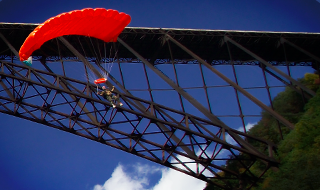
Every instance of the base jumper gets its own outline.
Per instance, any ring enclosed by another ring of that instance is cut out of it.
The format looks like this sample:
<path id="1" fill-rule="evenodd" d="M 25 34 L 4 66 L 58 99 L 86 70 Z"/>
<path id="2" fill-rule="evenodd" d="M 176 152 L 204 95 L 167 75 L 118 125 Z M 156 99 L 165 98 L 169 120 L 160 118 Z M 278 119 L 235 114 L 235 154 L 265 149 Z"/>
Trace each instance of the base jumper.
<path id="1" fill-rule="evenodd" d="M 123 105 L 120 101 L 120 100 L 119 96 L 115 95 L 114 92 L 114 87 L 115 89 L 114 85 L 111 90 L 106 88 L 105 86 L 102 86 L 102 90 L 101 92 L 97 92 L 97 94 L 102 96 L 103 98 L 107 100 L 112 104 L 113 108 L 115 108 L 117 104 L 121 106 Z"/>

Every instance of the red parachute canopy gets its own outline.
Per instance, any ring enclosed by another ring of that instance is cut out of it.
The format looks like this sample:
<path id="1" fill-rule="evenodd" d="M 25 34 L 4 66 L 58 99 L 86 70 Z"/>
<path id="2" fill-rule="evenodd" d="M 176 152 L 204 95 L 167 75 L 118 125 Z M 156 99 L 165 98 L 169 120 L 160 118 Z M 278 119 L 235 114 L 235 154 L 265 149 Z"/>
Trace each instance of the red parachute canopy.
<path id="1" fill-rule="evenodd" d="M 54 38 L 65 35 L 81 35 L 93 37 L 100 39 L 106 42 L 116 42 L 118 36 L 122 31 L 131 21 L 131 17 L 124 13 L 119 13 L 118 11 L 110 9 L 98 8 L 94 9 L 90 8 L 80 10 L 76 10 L 69 12 L 60 14 L 56 16 L 49 19 L 42 24 L 41 24 L 31 32 L 20 49 L 19 54 L 21 62 L 28 59 L 28 58 L 33 52 L 41 47 L 43 43 Z"/>

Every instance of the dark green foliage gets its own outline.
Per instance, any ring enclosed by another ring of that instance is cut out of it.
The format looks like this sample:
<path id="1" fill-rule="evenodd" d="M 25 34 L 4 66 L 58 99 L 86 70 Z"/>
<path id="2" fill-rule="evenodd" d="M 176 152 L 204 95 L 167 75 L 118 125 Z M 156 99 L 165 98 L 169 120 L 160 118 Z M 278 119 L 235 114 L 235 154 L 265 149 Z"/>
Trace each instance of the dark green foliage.
<path id="1" fill-rule="evenodd" d="M 288 86 L 285 90 L 277 95 L 272 102 L 273 107 L 276 112 L 292 123 L 297 123 L 301 117 L 304 112 L 304 106 L 307 99 L 303 99 L 303 96 L 298 92 L 289 87 Z M 249 134 L 269 140 L 277 144 L 281 141 L 283 137 L 291 131 L 287 127 L 280 123 L 271 115 L 265 111 L 262 111 L 262 118 L 249 132 Z M 302 83 L 307 83 L 302 79 L 299 81 Z M 253 145 L 255 145 L 253 141 Z M 281 135 L 280 133 L 281 130 Z"/>
<path id="2" fill-rule="evenodd" d="M 298 80 L 303 84 L 312 90 L 317 91 L 317 95 L 310 99 L 302 99 L 302 95 L 298 92 L 288 87 L 282 92 L 277 95 L 272 102 L 274 110 L 295 125 L 295 130 L 290 130 L 281 124 L 268 113 L 263 111 L 262 118 L 249 132 L 249 134 L 258 137 L 269 140 L 278 145 L 277 156 L 281 163 L 278 173 L 270 170 L 264 175 L 262 181 L 251 189 L 256 190 L 307 190 L 311 189 L 320 190 L 320 103 L 320 92 L 319 85 L 315 82 L 320 76 L 307 73 L 304 79 Z M 265 167 L 265 163 L 257 162 L 251 168 L 251 172 L 259 174 Z M 225 167 L 231 170 L 236 171 L 241 168 L 231 161 L 228 161 Z M 264 146 L 254 141 L 248 141 L 261 151 L 267 153 Z M 213 190 L 220 189 L 208 184 L 205 190 Z M 239 182 L 232 181 L 238 188 Z M 283 137 L 279 134 L 281 129 Z"/>
<path id="3" fill-rule="evenodd" d="M 299 190 L 320 189 L 320 183 L 319 179 L 320 173 L 320 105 L 320 90 L 318 90 L 317 95 L 309 101 L 305 107 L 306 111 L 300 120 L 295 126 L 295 129 L 279 144 L 279 157 L 281 161 L 281 164 L 279 172 L 271 173 L 267 176 L 267 180 L 256 189 L 267 190 L 277 189 L 290 190 Z"/>

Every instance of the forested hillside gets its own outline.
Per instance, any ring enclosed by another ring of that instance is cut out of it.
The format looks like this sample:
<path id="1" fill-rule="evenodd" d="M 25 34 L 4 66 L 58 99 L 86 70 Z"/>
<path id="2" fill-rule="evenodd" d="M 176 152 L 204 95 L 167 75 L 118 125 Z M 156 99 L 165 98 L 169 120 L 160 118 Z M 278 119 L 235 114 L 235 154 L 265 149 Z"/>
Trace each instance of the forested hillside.
<path id="1" fill-rule="evenodd" d="M 295 129 L 291 130 L 280 124 L 270 115 L 264 111 L 262 113 L 262 118 L 248 133 L 255 136 L 270 140 L 278 145 L 277 153 L 276 157 L 281 163 L 277 172 L 270 169 L 263 177 L 261 181 L 251 189 L 256 190 L 320 190 L 320 103 L 319 75 L 315 74 L 307 73 L 303 79 L 298 80 L 311 89 L 317 92 L 316 97 L 302 99 L 302 95 L 293 89 L 288 87 L 282 92 L 275 97 L 272 103 L 275 110 L 289 121 L 295 124 Z M 251 169 L 253 173 L 259 173 L 262 163 L 256 162 Z M 223 167 L 236 171 L 240 170 L 230 161 Z M 208 184 L 205 190 L 216 190 L 221 188 L 214 187 Z M 260 148 L 258 144 L 250 143 L 256 147 Z M 278 132 L 281 130 L 283 135 Z"/>

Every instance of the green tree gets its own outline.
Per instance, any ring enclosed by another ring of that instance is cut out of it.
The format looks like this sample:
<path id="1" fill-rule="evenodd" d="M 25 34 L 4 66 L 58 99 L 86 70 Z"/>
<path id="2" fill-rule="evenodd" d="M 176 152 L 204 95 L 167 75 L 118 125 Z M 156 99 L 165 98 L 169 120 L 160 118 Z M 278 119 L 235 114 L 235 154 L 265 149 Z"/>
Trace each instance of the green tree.
<path id="1" fill-rule="evenodd" d="M 295 126 L 295 129 L 279 144 L 279 159 L 281 160 L 281 164 L 279 168 L 279 172 L 269 174 L 263 184 L 255 189 L 272 190 L 272 189 L 295 190 L 320 189 L 320 183 L 319 179 L 320 173 L 320 101 L 320 90 L 318 90 L 317 95 L 311 99 L 305 107 L 306 111 L 300 120 Z"/>
<path id="2" fill-rule="evenodd" d="M 256 136 L 261 138 L 270 140 L 279 145 L 277 157 L 281 162 L 278 173 L 270 170 L 263 176 L 263 181 L 251 189 L 257 190 L 268 190 L 279 189 L 283 190 L 308 189 L 320 189 L 320 183 L 318 179 L 320 175 L 320 103 L 320 95 L 319 84 L 316 83 L 319 79 L 319 75 L 306 73 L 304 78 L 298 81 L 311 89 L 317 91 L 317 95 L 308 101 L 308 99 L 303 100 L 301 93 L 288 87 L 282 92 L 277 95 L 272 102 L 274 110 L 295 125 L 295 129 L 291 131 L 286 127 L 281 124 L 268 113 L 264 111 L 262 113 L 262 118 L 249 132 L 250 135 Z M 234 171 L 240 171 L 241 167 L 232 161 L 228 161 L 224 167 Z M 262 162 L 256 162 L 251 169 L 253 173 L 258 173 L 262 171 L 265 166 Z M 248 141 L 254 146 L 267 154 L 265 147 L 255 141 Z M 221 189 L 208 184 L 205 190 L 212 190 Z M 232 182 L 236 188 L 239 182 L 233 180 Z M 281 130 L 284 137 L 283 141 L 279 131 Z"/>

